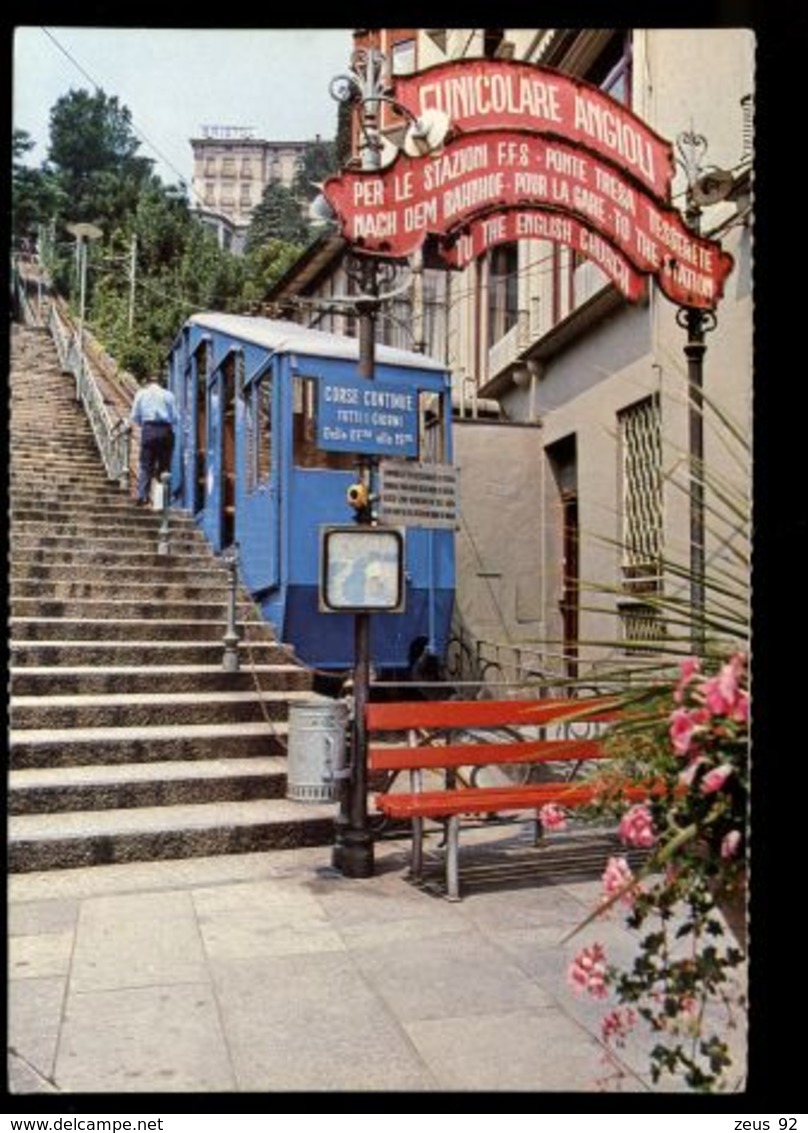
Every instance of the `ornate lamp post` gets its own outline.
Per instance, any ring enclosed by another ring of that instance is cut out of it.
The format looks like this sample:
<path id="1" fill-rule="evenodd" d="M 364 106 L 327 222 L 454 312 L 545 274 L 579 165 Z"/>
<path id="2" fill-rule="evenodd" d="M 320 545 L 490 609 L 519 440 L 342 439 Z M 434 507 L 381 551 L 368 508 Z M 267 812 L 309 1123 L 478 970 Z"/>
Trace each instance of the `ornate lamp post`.
<path id="1" fill-rule="evenodd" d="M 684 351 L 687 363 L 689 418 L 690 579 L 691 629 L 691 648 L 696 656 L 703 654 L 705 642 L 705 568 L 703 366 L 706 351 L 705 334 L 715 329 L 717 319 L 714 311 L 692 307 L 682 307 L 677 311 L 676 322 L 688 333 Z M 703 183 L 701 161 L 707 150 L 707 139 L 691 130 L 677 136 L 677 148 L 681 156 L 680 165 L 687 176 L 687 197 L 684 215 L 686 223 L 696 235 L 700 235 L 702 209 L 697 194 L 698 186 Z"/>

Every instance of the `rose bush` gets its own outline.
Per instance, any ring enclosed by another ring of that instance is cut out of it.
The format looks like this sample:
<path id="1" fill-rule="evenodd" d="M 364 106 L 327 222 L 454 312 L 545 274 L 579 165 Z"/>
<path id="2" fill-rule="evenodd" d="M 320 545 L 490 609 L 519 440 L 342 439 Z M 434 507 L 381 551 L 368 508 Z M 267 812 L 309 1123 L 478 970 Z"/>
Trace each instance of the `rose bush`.
<path id="1" fill-rule="evenodd" d="M 749 699 L 747 656 L 739 651 L 705 672 L 698 658 L 682 661 L 675 684 L 648 690 L 641 710 L 611 729 L 618 781 L 640 783 L 652 776 L 664 784 L 663 792 L 623 811 L 617 831 L 623 845 L 648 851 L 643 867 L 635 876 L 624 855 L 610 858 L 603 876 L 604 894 L 597 907 L 577 930 L 622 906 L 630 929 L 646 930 L 630 968 L 623 970 L 610 963 L 600 942 L 587 944 L 572 961 L 567 976 L 576 993 L 618 1001 L 603 1018 L 602 1037 L 608 1047 L 622 1046 L 639 1020 L 644 1020 L 658 1040 L 651 1050 L 650 1073 L 655 1083 L 665 1074 L 682 1076 L 692 1089 L 712 1090 L 724 1087 L 731 1062 L 727 1041 L 711 1032 L 711 1014 L 716 1004 L 722 1004 L 733 1027 L 735 1009 L 745 1003 L 734 987 L 733 970 L 744 961 Z M 619 793 L 613 772 L 599 809 L 614 812 Z M 718 911 L 734 909 L 741 917 L 729 916 L 732 934 Z"/>

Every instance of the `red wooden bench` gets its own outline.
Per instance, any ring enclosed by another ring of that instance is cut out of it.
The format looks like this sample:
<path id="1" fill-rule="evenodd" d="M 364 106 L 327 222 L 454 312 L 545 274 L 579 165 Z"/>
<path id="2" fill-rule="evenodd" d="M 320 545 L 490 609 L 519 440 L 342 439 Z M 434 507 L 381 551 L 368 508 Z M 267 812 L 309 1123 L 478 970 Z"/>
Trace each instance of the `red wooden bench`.
<path id="1" fill-rule="evenodd" d="M 387 788 L 374 795 L 375 808 L 391 819 L 412 820 L 411 876 L 415 881 L 422 878 L 424 819 L 446 820 L 446 889 L 449 900 L 459 900 L 459 836 L 461 816 L 478 816 L 523 811 L 535 812 L 540 834 L 539 809 L 549 802 L 568 809 L 592 803 L 600 790 L 593 782 L 573 779 L 582 762 L 605 758 L 602 738 L 545 737 L 547 725 L 608 724 L 619 716 L 612 698 L 542 700 L 494 700 L 373 703 L 366 706 L 366 726 L 369 738 L 368 765 L 372 772 L 389 772 Z M 487 786 L 474 786 L 477 771 L 485 766 L 515 764 L 559 764 L 570 770 L 568 778 L 556 782 Z M 626 801 L 640 801 L 663 789 L 660 784 L 624 787 L 621 796 Z M 443 787 L 423 790 L 423 771 L 443 772 Z M 457 731 L 508 729 L 464 742 L 456 742 Z M 400 771 L 410 772 L 410 791 L 391 790 Z M 407 745 L 391 740 L 389 733 L 407 732 Z M 471 770 L 471 782 L 465 782 L 461 769 Z M 521 730 L 527 726 L 535 734 L 525 737 Z"/>

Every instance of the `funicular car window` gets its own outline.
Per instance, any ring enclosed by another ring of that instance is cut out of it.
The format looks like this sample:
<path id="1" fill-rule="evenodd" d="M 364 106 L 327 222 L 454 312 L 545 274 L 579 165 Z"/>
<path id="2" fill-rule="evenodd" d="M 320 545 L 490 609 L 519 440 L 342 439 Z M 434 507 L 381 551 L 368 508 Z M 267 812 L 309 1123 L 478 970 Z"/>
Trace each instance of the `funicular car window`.
<path id="1" fill-rule="evenodd" d="M 248 493 L 254 491 L 259 484 L 268 482 L 271 472 L 272 446 L 272 400 L 273 384 L 271 371 L 267 371 L 251 382 L 245 388 L 244 408 L 246 460 L 246 489 Z"/>
<path id="2" fill-rule="evenodd" d="M 356 456 L 351 453 L 325 451 L 317 445 L 316 418 L 316 379 L 299 375 L 293 378 L 293 457 L 294 465 L 299 468 L 316 469 L 349 470 L 355 466 Z"/>
<path id="3" fill-rule="evenodd" d="M 419 460 L 425 463 L 446 463 L 445 431 L 445 394 L 422 390 L 419 394 Z"/>

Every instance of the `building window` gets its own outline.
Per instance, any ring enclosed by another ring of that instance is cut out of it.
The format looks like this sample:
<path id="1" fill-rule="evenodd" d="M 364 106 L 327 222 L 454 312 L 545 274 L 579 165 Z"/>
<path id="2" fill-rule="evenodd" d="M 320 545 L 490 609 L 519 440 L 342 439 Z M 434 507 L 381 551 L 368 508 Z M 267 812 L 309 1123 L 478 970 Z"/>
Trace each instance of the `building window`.
<path id="1" fill-rule="evenodd" d="M 589 82 L 598 87 L 615 100 L 629 106 L 631 105 L 631 48 L 630 33 L 622 31 L 614 33 L 593 65 L 589 68 L 584 77 Z"/>
<path id="2" fill-rule="evenodd" d="M 658 641 L 665 637 L 664 622 L 658 609 L 648 600 L 648 596 L 660 593 L 662 588 L 663 522 L 662 439 L 660 403 L 658 397 L 652 396 L 630 406 L 618 415 L 621 482 L 621 509 L 622 587 L 629 599 L 620 604 L 624 640 L 628 649 L 641 648 L 643 642 Z"/>
<path id="3" fill-rule="evenodd" d="M 235 178 L 236 172 L 236 168 L 235 159 L 232 157 L 226 157 L 222 159 L 222 165 L 221 176 L 224 178 Z"/>
<path id="4" fill-rule="evenodd" d="M 582 77 L 589 83 L 600 88 L 605 94 L 627 106 L 631 106 L 631 40 L 629 32 L 617 31 L 611 35 L 592 64 L 587 68 Z M 553 278 L 554 306 L 557 312 L 554 322 L 564 317 L 567 312 L 573 311 L 610 283 L 608 276 L 594 263 L 575 252 Z"/>
<path id="5" fill-rule="evenodd" d="M 485 29 L 483 37 L 483 55 L 487 58 L 496 58 L 504 39 L 504 29 Z"/>
<path id="6" fill-rule="evenodd" d="M 620 603 L 623 647 L 626 653 L 651 655 L 656 652 L 655 646 L 666 639 L 665 623 L 656 607 L 643 603 Z"/>
<path id="7" fill-rule="evenodd" d="M 204 166 L 205 170 L 205 176 L 215 178 L 216 174 L 216 159 L 211 156 L 206 157 Z"/>
<path id="8" fill-rule="evenodd" d="M 397 75 L 406 75 L 414 73 L 416 69 L 416 42 L 414 38 L 397 42 L 392 45 L 392 74 Z"/>
<path id="9" fill-rule="evenodd" d="M 243 158 L 241 162 L 241 177 L 245 179 L 252 179 L 253 175 L 252 163 L 250 158 Z"/>
<path id="10" fill-rule="evenodd" d="M 215 203 L 215 184 L 212 182 L 206 182 L 204 192 L 204 203 L 209 206 L 213 206 Z"/>
<path id="11" fill-rule="evenodd" d="M 489 252 L 488 293 L 488 344 L 490 348 L 516 324 L 518 316 L 517 296 L 518 292 L 518 247 L 516 243 L 499 245 Z"/>

